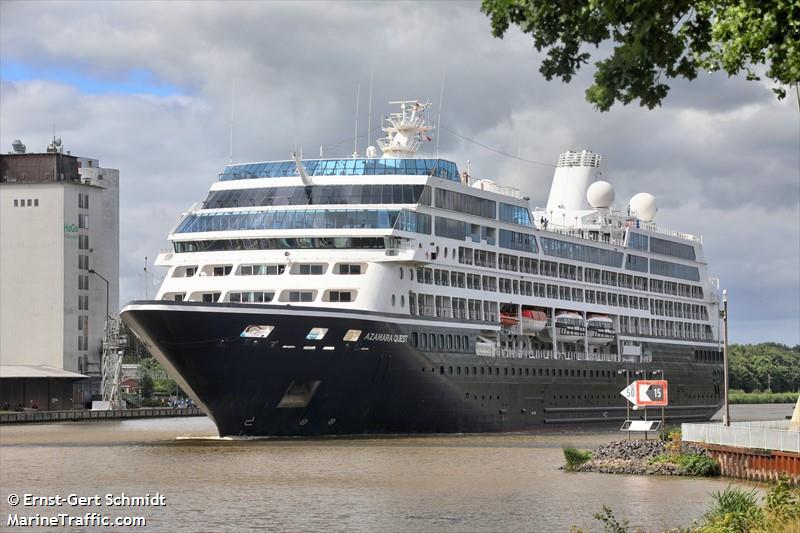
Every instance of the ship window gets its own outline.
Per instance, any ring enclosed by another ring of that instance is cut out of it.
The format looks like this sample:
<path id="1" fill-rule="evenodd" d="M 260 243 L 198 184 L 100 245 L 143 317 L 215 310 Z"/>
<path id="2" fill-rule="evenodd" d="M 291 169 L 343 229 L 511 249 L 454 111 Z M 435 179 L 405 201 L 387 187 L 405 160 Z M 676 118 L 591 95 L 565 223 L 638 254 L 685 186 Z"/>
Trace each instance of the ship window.
<path id="1" fill-rule="evenodd" d="M 447 348 L 448 350 L 452 350 L 453 346 L 453 340 L 452 335 L 448 334 L 447 337 Z"/>
<path id="2" fill-rule="evenodd" d="M 343 263 L 338 265 L 338 273 L 342 275 L 358 275 L 362 274 L 362 266 L 359 264 L 349 264 Z"/>
<path id="3" fill-rule="evenodd" d="M 34 199 L 33 201 L 33 205 L 36 206 L 40 205 L 39 204 L 39 200 L 38 199 Z"/>
<path id="4" fill-rule="evenodd" d="M 448 372 L 451 376 L 453 373 L 453 368 L 454 367 L 450 366 L 448 368 Z"/>
<path id="5" fill-rule="evenodd" d="M 18 199 L 14 199 L 13 203 L 14 207 L 18 207 L 18 201 L 19 203 Z"/>
<path id="6" fill-rule="evenodd" d="M 404 275 L 404 271 L 402 267 L 400 267 L 399 270 L 399 275 L 401 280 L 403 279 Z"/>
<path id="7" fill-rule="evenodd" d="M 516 375 L 515 370 L 516 369 L 512 367 L 511 371 L 511 375 L 514 376 Z"/>
<path id="8" fill-rule="evenodd" d="M 309 302 L 313 301 L 313 292 L 309 291 L 289 291 L 288 296 L 288 302 Z"/>
<path id="9" fill-rule="evenodd" d="M 27 205 L 28 207 L 32 206 L 32 201 L 31 199 L 27 199 Z"/>
<path id="10" fill-rule="evenodd" d="M 202 296 L 202 301 L 205 302 L 216 302 L 219 298 L 220 294 L 219 292 L 215 292 L 213 293 L 203 293 Z"/>
<path id="11" fill-rule="evenodd" d="M 485 367 L 481 367 L 481 375 L 485 375 Z"/>
<path id="12" fill-rule="evenodd" d="M 461 367 L 459 367 L 461 366 L 457 367 L 457 375 L 461 375 Z"/>
<path id="13" fill-rule="evenodd" d="M 396 298 L 395 294 L 392 294 L 391 297 L 391 304 L 393 308 L 396 304 Z"/>
<path id="14" fill-rule="evenodd" d="M 500 370 L 499 368 L 495 368 L 495 376 L 499 376 L 499 372 L 500 374 L 499 370 Z"/>
<path id="15" fill-rule="evenodd" d="M 504 368 L 504 375 L 507 376 L 508 376 L 508 368 L 506 368 L 508 367 Z"/>
<path id="16" fill-rule="evenodd" d="M 353 291 L 335 291 L 331 290 L 333 291 L 329 291 L 329 302 L 353 302 Z"/>
<path id="17" fill-rule="evenodd" d="M 185 272 L 185 277 L 191 277 L 195 275 L 197 271 L 197 267 L 195 266 L 191 266 L 193 267 L 186 267 Z"/>
<path id="18" fill-rule="evenodd" d="M 443 334 L 439 334 L 438 337 L 438 348 L 443 350 L 445 347 L 444 335 Z"/>
<path id="19" fill-rule="evenodd" d="M 213 276 L 224 276 L 230 274 L 232 267 L 228 265 L 229 266 L 217 266 L 213 267 Z"/>
<path id="20" fill-rule="evenodd" d="M 324 264 L 301 264 L 297 265 L 297 269 L 295 273 L 301 275 L 322 275 L 324 271 Z"/>
<path id="21" fill-rule="evenodd" d="M 444 366 L 440 366 L 440 374 L 442 374 L 443 376 L 444 372 Z"/>
<path id="22" fill-rule="evenodd" d="M 400 299 L 400 303 L 401 307 L 405 308 L 405 299 L 404 295 L 401 295 Z"/>
<path id="23" fill-rule="evenodd" d="M 328 330 L 327 328 L 312 328 L 306 336 L 306 340 L 322 340 L 325 336 Z"/>
<path id="24" fill-rule="evenodd" d="M 176 293 L 174 296 L 174 301 L 183 301 L 185 296 L 185 293 Z"/>
<path id="25" fill-rule="evenodd" d="M 356 342 L 359 338 L 362 332 L 361 330 L 353 329 L 349 329 L 343 337 L 343 341 L 348 342 Z"/>

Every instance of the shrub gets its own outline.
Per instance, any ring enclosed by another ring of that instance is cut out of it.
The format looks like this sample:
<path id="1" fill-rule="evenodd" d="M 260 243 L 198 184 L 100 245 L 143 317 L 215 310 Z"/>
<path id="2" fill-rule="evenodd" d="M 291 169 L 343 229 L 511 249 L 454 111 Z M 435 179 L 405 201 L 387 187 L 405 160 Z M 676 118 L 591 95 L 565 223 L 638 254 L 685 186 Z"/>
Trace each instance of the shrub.
<path id="1" fill-rule="evenodd" d="M 745 533 L 751 531 L 763 522 L 764 516 L 757 500 L 757 493 L 755 489 L 747 490 L 729 485 L 724 491 L 714 493 L 713 498 L 714 502 L 711 508 L 704 517 L 706 524 L 699 530 L 705 533 Z"/>
<path id="2" fill-rule="evenodd" d="M 566 463 L 565 469 L 570 471 L 588 461 L 592 455 L 590 451 L 583 451 L 573 447 L 564 447 L 563 452 Z"/>
<path id="3" fill-rule="evenodd" d="M 695 476 L 719 476 L 721 470 L 718 462 L 705 454 L 690 453 L 680 455 L 676 457 L 676 463 L 683 467 L 688 474 Z"/>

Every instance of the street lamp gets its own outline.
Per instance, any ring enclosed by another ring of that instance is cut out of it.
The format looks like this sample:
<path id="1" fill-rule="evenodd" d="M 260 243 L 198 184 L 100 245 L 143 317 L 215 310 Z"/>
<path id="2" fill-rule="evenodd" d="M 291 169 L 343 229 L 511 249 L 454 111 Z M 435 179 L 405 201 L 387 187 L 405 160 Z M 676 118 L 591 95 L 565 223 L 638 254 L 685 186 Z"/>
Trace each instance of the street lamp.
<path id="1" fill-rule="evenodd" d="M 721 315 L 723 320 L 724 330 L 723 350 L 724 394 L 724 407 L 725 411 L 723 417 L 723 426 L 730 426 L 729 395 L 729 382 L 728 359 L 728 306 L 727 289 L 724 289 L 722 293 L 723 298 Z"/>
<path id="2" fill-rule="evenodd" d="M 105 319 L 108 320 L 109 314 L 109 287 L 110 283 L 106 278 L 97 272 L 93 269 L 89 269 L 88 272 L 97 276 L 106 283 L 106 312 Z"/>

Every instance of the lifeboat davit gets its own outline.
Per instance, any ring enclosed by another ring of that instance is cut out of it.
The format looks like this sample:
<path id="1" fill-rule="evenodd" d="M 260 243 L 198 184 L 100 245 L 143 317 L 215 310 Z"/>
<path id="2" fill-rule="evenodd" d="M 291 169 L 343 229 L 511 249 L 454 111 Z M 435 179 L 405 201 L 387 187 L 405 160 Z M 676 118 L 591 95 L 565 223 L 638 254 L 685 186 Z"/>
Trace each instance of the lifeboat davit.
<path id="1" fill-rule="evenodd" d="M 608 344 L 613 341 L 616 333 L 614 327 L 613 321 L 610 317 L 603 315 L 598 315 L 596 316 L 590 316 L 587 321 L 588 337 L 588 342 L 591 344 L 597 344 L 601 345 Z"/>
<path id="2" fill-rule="evenodd" d="M 533 335 L 537 335 L 546 329 L 548 319 L 546 313 L 542 311 L 523 309 L 521 315 L 521 320 L 520 320 L 522 332 L 524 334 Z"/>
<path id="3" fill-rule="evenodd" d="M 584 340 L 586 330 L 585 321 L 580 314 L 572 311 L 557 311 L 555 318 L 555 325 L 557 341 L 570 343 Z M 542 337 L 552 341 L 551 336 L 551 331 L 548 326 L 542 333 Z"/>
<path id="4" fill-rule="evenodd" d="M 500 313 L 500 322 L 502 326 L 507 327 L 511 327 L 516 326 L 519 322 L 519 318 L 513 314 L 507 313 Z"/>

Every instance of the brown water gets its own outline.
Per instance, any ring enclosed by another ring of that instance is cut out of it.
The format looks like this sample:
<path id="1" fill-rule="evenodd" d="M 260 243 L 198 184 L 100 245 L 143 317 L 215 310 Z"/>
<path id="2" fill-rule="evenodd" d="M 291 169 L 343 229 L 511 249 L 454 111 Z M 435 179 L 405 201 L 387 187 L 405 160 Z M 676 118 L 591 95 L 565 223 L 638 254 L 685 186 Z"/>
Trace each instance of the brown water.
<path id="1" fill-rule="evenodd" d="M 603 529 L 591 516 L 606 505 L 633 524 L 654 531 L 688 524 L 702 515 L 715 491 L 724 489 L 730 481 L 684 478 L 645 477 L 563 472 L 561 446 L 568 444 L 589 448 L 621 437 L 617 430 L 575 429 L 524 435 L 482 435 L 374 438 L 222 440 L 214 437 L 215 428 L 207 418 L 193 418 L 88 422 L 0 427 L 0 530 L 6 531 L 8 513 L 52 515 L 63 512 L 81 515 L 90 510 L 109 515 L 141 515 L 148 521 L 143 531 L 494 531 L 568 531 L 573 524 L 591 532 Z M 166 507 L 125 508 L 9 507 L 8 494 L 65 495 L 73 493 L 86 496 L 124 493 L 137 496 L 159 492 L 166 496 Z M 733 406 L 732 419 L 784 418 L 792 406 Z M 95 528 L 60 528 L 56 531 L 101 531 Z"/>

